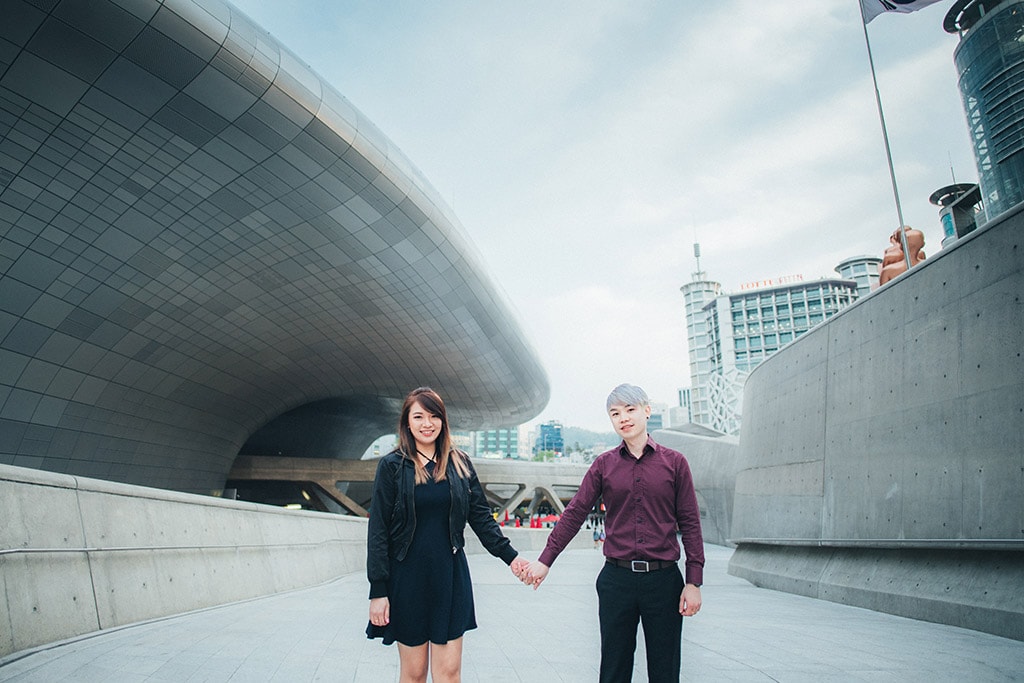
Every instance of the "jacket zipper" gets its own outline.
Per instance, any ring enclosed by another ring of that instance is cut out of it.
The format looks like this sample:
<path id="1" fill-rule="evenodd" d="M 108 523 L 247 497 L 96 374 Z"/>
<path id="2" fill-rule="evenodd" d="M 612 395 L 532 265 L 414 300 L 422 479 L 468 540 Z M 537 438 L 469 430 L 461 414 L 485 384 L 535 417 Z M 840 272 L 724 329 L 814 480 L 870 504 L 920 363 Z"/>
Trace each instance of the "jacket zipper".
<path id="1" fill-rule="evenodd" d="M 408 515 L 411 521 L 412 527 L 412 531 L 409 537 L 409 542 L 406 548 L 406 554 L 416 531 L 417 520 L 415 512 L 414 495 L 414 490 L 415 482 L 414 480 L 412 489 L 404 485 L 410 474 L 408 469 L 403 462 L 402 474 L 403 472 L 403 490 L 408 494 L 406 499 Z M 412 476 L 414 477 L 414 472 Z"/>
<path id="2" fill-rule="evenodd" d="M 452 555 L 457 554 L 458 550 L 454 542 L 453 518 L 455 507 L 455 495 L 454 488 L 451 477 L 449 476 L 450 509 L 449 514 L 449 531 L 450 541 L 452 541 Z M 454 473 L 454 468 L 448 468 L 452 471 L 448 474 Z"/>

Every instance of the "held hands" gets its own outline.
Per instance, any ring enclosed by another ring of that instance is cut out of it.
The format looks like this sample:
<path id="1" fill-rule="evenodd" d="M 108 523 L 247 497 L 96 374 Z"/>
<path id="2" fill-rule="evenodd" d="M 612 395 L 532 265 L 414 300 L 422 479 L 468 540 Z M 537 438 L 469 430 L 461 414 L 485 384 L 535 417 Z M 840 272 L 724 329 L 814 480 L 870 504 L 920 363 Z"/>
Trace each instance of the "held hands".
<path id="1" fill-rule="evenodd" d="M 693 584 L 686 584 L 680 596 L 679 612 L 682 616 L 687 617 L 695 616 L 700 609 L 702 602 L 700 588 Z"/>
<path id="2" fill-rule="evenodd" d="M 549 567 L 538 560 L 533 562 L 529 563 L 524 575 L 520 577 L 524 584 L 531 586 L 536 590 L 547 576 Z"/>
<path id="3" fill-rule="evenodd" d="M 524 574 L 528 568 L 529 562 L 523 558 L 517 556 L 512 562 L 510 566 L 512 572 L 519 580 L 524 580 Z"/>
<path id="4" fill-rule="evenodd" d="M 550 568 L 538 561 L 530 562 L 517 556 L 513 561 L 510 566 L 512 573 L 527 586 L 533 586 L 536 590 L 547 575 Z"/>

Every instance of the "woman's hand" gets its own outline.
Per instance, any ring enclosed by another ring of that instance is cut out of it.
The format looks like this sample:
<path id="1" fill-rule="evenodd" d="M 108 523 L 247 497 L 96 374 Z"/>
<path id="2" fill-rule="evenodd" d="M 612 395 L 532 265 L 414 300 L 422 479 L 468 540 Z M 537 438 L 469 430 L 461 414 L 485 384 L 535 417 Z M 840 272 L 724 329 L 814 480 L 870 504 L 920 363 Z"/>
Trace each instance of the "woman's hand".
<path id="1" fill-rule="evenodd" d="M 370 599 L 369 616 L 370 623 L 376 626 L 386 626 L 390 620 L 390 606 L 388 597 Z"/>
<path id="2" fill-rule="evenodd" d="M 522 580 L 523 574 L 526 570 L 529 564 L 528 561 L 520 557 L 516 557 L 512 562 L 510 566 L 512 572 L 518 579 Z"/>

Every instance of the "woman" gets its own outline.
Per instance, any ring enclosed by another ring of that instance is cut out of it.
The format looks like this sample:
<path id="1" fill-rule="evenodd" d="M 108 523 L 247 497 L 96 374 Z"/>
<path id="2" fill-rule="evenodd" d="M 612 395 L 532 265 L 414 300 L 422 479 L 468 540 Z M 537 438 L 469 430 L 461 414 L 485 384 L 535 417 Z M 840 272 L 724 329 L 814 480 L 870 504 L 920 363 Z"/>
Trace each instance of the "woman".
<path id="1" fill-rule="evenodd" d="M 464 549 L 464 532 L 467 521 L 488 552 L 509 564 L 518 578 L 528 561 L 520 559 L 492 516 L 481 485 L 467 455 L 453 447 L 444 402 L 436 392 L 426 387 L 413 390 L 404 401 L 398 431 L 398 448 L 382 458 L 377 468 L 369 516 L 367 570 L 370 587 L 368 638 L 382 637 L 385 646 L 398 641 L 401 681 L 426 681 L 428 667 L 435 682 L 460 680 L 463 633 L 476 627 L 471 581 Z"/>

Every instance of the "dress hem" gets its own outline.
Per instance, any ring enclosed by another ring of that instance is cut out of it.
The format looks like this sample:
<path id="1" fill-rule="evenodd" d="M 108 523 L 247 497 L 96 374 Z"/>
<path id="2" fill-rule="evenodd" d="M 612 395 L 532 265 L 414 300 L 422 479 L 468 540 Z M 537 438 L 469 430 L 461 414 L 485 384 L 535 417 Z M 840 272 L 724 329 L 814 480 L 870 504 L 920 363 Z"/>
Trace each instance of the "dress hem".
<path id="1" fill-rule="evenodd" d="M 371 634 L 368 629 L 367 634 L 367 639 L 372 640 L 380 638 L 384 646 L 389 646 L 397 642 L 408 647 L 418 647 L 429 642 L 436 645 L 445 645 L 452 641 L 463 637 L 469 630 L 474 630 L 478 627 L 474 626 L 456 636 L 451 636 L 443 642 L 439 642 L 433 641 L 428 638 L 421 642 L 415 644 L 403 643 L 395 638 L 382 633 Z"/>

